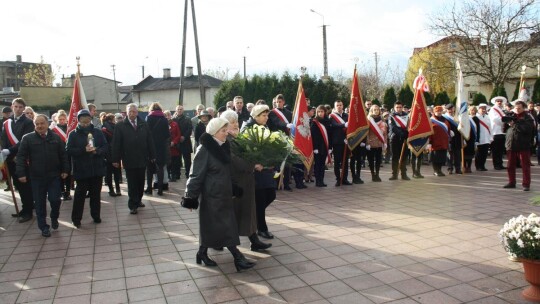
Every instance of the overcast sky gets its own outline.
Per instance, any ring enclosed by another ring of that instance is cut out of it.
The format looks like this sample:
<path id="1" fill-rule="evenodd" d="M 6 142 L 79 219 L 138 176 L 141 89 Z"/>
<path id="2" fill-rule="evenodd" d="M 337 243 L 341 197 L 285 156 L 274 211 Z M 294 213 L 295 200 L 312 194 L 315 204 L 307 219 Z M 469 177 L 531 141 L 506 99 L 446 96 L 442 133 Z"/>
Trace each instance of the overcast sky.
<path id="1" fill-rule="evenodd" d="M 425 1 L 415 0 L 404 1 L 390 0 L 320 0 L 306 1 L 284 0 L 195 0 L 195 5 L 202 70 L 226 70 L 231 78 L 236 72 L 243 73 L 243 56 L 247 57 L 247 74 L 287 71 L 298 75 L 301 66 L 307 66 L 309 74 L 321 75 L 323 71 L 322 38 L 322 17 L 310 11 L 312 9 L 322 14 L 327 25 L 328 63 L 330 75 L 342 72 L 347 75 L 352 73 L 354 58 L 358 58 L 364 69 L 374 68 L 374 51 L 379 54 L 379 68 L 388 62 L 404 70 L 414 47 L 427 45 L 437 40 L 427 29 L 427 15 L 453 2 L 440 0 Z M 58 77 L 76 72 L 76 55 L 81 57 L 81 72 L 86 75 L 96 75 L 113 79 L 111 64 L 116 65 L 116 79 L 124 85 L 136 84 L 142 79 L 141 66 L 145 65 L 146 75 L 162 77 L 162 68 L 170 68 L 172 76 L 180 76 L 184 0 L 120 1 L 91 0 L 66 1 L 19 0 L 2 2 L 2 41 L 0 49 L 0 60 L 15 60 L 15 55 L 22 55 L 23 61 L 39 62 L 41 57 L 55 69 Z M 194 66 L 197 75 L 191 11 L 189 11 L 186 66 Z"/>

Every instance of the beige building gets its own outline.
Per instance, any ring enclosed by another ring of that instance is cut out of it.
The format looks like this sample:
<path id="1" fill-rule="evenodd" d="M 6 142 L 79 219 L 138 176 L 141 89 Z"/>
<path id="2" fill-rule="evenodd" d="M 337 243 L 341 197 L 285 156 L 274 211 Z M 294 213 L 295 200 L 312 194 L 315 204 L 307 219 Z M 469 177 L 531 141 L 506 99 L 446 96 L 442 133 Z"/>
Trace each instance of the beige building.
<path id="1" fill-rule="evenodd" d="M 164 69 L 164 73 L 163 78 L 156 78 L 149 76 L 133 87 L 132 92 L 132 102 L 137 104 L 141 107 L 145 107 L 149 105 L 153 102 L 159 102 L 165 110 L 174 110 L 178 104 L 179 100 L 179 91 L 180 77 L 171 77 L 170 73 L 170 69 Z M 201 103 L 199 84 L 197 75 L 193 75 L 193 69 L 188 67 L 186 75 L 184 79 L 184 96 L 183 105 L 186 110 L 191 110 Z M 214 97 L 218 91 L 222 81 L 216 78 L 207 75 L 203 75 L 203 83 L 207 107 L 214 106 Z"/>
<path id="2" fill-rule="evenodd" d="M 121 100 L 118 85 L 120 82 L 110 79 L 94 75 L 84 76 L 81 76 L 81 83 L 88 103 L 92 103 L 96 105 L 98 112 L 116 112 L 119 110 L 125 110 L 126 103 Z M 73 83 L 76 75 L 72 75 L 71 77 L 62 79 L 62 86 L 68 86 L 73 87 Z"/>

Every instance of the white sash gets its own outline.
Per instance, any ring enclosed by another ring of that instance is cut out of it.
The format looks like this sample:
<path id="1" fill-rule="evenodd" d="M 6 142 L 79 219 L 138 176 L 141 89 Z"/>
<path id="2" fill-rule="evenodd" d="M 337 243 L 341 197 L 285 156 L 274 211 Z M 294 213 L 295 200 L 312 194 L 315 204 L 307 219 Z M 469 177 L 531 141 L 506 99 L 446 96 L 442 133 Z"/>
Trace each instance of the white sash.
<path id="1" fill-rule="evenodd" d="M 7 136 L 11 146 L 14 146 L 18 144 L 19 142 L 19 141 L 13 132 L 11 121 L 12 122 L 14 121 L 11 119 L 9 119 L 4 122 L 4 128 L 6 131 Z"/>
<path id="2" fill-rule="evenodd" d="M 444 129 L 447 134 L 449 133 L 448 127 L 445 123 L 438 120 L 432 117 L 432 118 L 429 119 L 433 122 L 431 123 L 435 123 L 437 124 Z"/>
<path id="3" fill-rule="evenodd" d="M 272 111 L 284 122 L 286 123 L 284 124 L 289 124 L 289 122 L 287 118 L 285 117 L 283 113 L 276 108 L 275 107 Z"/>
<path id="4" fill-rule="evenodd" d="M 370 129 L 374 131 L 376 136 L 378 137 L 381 142 L 386 144 L 385 138 L 383 133 L 378 124 L 372 117 L 369 117 L 370 127 Z"/>
<path id="5" fill-rule="evenodd" d="M 330 116 L 331 117 L 338 123 L 341 124 L 345 124 L 345 122 L 341 116 L 336 113 L 331 113 Z"/>
<path id="6" fill-rule="evenodd" d="M 52 128 L 52 131 L 56 133 L 56 134 L 60 136 L 64 143 L 65 141 L 66 143 L 67 137 L 67 136 L 65 132 L 56 125 Z"/>
<path id="7" fill-rule="evenodd" d="M 408 116 L 401 116 L 393 114 L 392 117 L 394 120 L 401 128 L 406 129 L 407 129 L 407 124 Z"/>

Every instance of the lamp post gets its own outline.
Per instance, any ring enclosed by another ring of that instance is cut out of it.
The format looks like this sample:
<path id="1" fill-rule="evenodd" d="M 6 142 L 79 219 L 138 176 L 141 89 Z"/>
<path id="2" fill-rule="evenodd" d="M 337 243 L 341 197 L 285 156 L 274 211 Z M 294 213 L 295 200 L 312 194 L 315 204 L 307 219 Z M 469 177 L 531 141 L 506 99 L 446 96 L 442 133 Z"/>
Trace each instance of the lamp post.
<path id="1" fill-rule="evenodd" d="M 327 53 L 327 49 L 326 30 L 326 25 L 324 19 L 324 15 L 312 9 L 310 9 L 310 11 L 322 17 L 322 21 L 323 39 L 323 64 L 324 68 L 322 77 L 323 81 L 327 81 L 329 79 L 328 72 Z"/>
<path id="2" fill-rule="evenodd" d="M 247 46 L 243 57 L 243 70 L 244 80 L 248 79 L 247 78 L 246 69 L 246 55 L 247 51 L 249 48 L 249 46 Z"/>
<path id="3" fill-rule="evenodd" d="M 115 72 L 115 64 L 111 65 L 113 73 L 113 77 L 115 89 L 116 100 L 117 104 L 117 108 L 118 112 L 120 112 L 119 101 L 118 86 L 116 81 Z"/>

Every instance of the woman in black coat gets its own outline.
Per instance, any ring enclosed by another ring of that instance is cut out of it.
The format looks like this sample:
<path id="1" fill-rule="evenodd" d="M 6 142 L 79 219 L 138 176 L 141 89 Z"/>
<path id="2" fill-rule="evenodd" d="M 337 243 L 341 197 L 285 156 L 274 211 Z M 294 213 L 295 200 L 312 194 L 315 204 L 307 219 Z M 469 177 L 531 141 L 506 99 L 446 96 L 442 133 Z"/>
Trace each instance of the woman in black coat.
<path id="1" fill-rule="evenodd" d="M 311 123 L 311 130 L 314 158 L 314 172 L 316 183 L 316 187 L 324 187 L 328 186 L 324 182 L 324 178 L 325 166 L 329 159 L 329 155 L 331 152 L 330 145 L 331 141 L 330 136 L 331 132 L 329 132 L 331 127 L 330 122 L 326 114 L 326 109 L 323 105 L 319 105 L 316 109 L 316 114 Z"/>
<path id="2" fill-rule="evenodd" d="M 236 270 L 252 268 L 255 264 L 247 261 L 237 247 L 240 243 L 237 223 L 233 203 L 233 195 L 242 196 L 239 190 L 234 192 L 231 173 L 231 157 L 230 146 L 227 140 L 227 130 L 228 120 L 221 118 L 213 118 L 207 126 L 206 131 L 200 138 L 200 144 L 194 157 L 193 164 L 189 178 L 186 184 L 186 190 L 182 205 L 192 204 L 200 198 L 199 224 L 200 230 L 200 248 L 196 255 L 196 262 L 200 265 L 203 261 L 206 266 L 217 266 L 216 262 L 209 258 L 207 252 L 208 248 L 227 247 L 233 256 Z"/>
<path id="3" fill-rule="evenodd" d="M 105 178 L 105 181 L 109 188 L 109 195 L 113 197 L 121 195 L 120 187 L 121 169 L 119 168 L 115 168 L 112 164 L 112 144 L 114 132 L 115 124 L 115 115 L 110 113 L 103 116 L 102 121 L 102 127 L 101 129 L 106 139 L 109 144 L 109 148 L 107 152 L 106 159 L 107 170 Z M 116 187 L 116 192 L 113 184 L 113 180 Z"/>
<path id="4" fill-rule="evenodd" d="M 157 174 L 157 192 L 159 196 L 163 195 L 163 189 L 164 167 L 166 164 L 167 156 L 167 152 L 169 148 L 169 141 L 170 137 L 169 124 L 162 111 L 162 109 L 159 103 L 155 102 L 150 105 L 149 110 L 149 114 L 146 119 L 153 140 L 156 153 L 155 163 L 149 164 L 147 170 L 147 188 L 144 193 L 152 194 L 153 174 Z"/>

